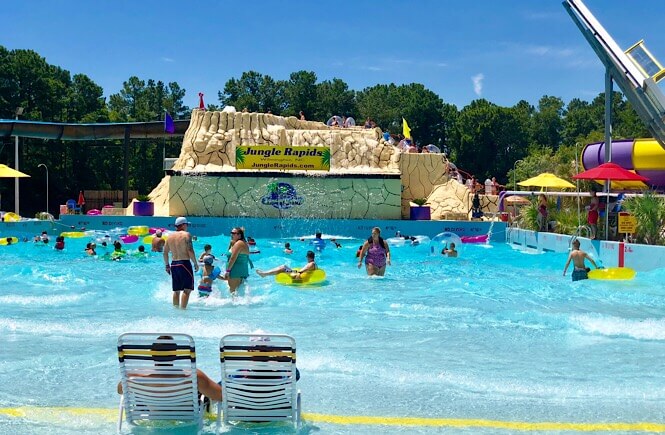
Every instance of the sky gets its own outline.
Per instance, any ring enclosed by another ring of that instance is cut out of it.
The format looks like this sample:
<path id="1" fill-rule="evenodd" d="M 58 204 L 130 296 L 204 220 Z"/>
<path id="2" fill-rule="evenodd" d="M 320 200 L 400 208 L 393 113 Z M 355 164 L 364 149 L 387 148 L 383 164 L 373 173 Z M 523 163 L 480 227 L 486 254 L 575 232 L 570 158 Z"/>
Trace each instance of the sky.
<path id="1" fill-rule="evenodd" d="M 3 5 L 0 45 L 10 49 L 32 49 L 52 63 L 75 74 L 84 73 L 104 89 L 105 97 L 118 92 L 129 76 L 177 83 L 186 90 L 184 105 L 198 107 L 198 93 L 203 91 L 206 103 L 219 104 L 218 95 L 227 81 L 253 69 L 276 80 L 288 80 L 290 73 L 302 70 L 315 72 L 319 81 L 340 78 L 356 91 L 379 84 L 420 83 L 460 109 L 480 97 L 502 106 L 511 106 L 523 99 L 535 105 L 543 95 L 561 97 L 566 103 L 575 98 L 590 101 L 604 90 L 604 68 L 558 0 L 480 0 L 464 2 L 448 0 L 364 0 L 330 3 L 312 0 L 270 1 L 203 1 L 104 0 L 6 0 Z M 661 0 L 586 0 L 585 4 L 624 50 L 642 38 L 659 61 L 665 62 L 665 3 Z"/>

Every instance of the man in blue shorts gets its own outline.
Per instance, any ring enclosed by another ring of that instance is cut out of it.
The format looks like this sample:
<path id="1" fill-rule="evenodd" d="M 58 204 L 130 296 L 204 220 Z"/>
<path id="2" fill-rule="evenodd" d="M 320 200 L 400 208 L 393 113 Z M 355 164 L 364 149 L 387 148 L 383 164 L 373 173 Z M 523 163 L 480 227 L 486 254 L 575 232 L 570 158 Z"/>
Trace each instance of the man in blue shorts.
<path id="1" fill-rule="evenodd" d="M 572 281 L 576 281 L 586 279 L 588 279 L 588 273 L 590 269 L 585 266 L 585 259 L 588 259 L 592 263 L 595 268 L 599 268 L 595 262 L 587 253 L 580 249 L 580 242 L 577 238 L 572 241 L 572 250 L 570 253 L 564 268 L 563 275 L 565 276 L 570 263 L 573 262 L 574 268 L 572 274 Z"/>
<path id="2" fill-rule="evenodd" d="M 172 280 L 173 300 L 173 305 L 185 309 L 187 306 L 190 292 L 194 289 L 194 273 L 192 270 L 192 262 L 194 265 L 194 271 L 199 271 L 199 266 L 194 251 L 192 241 L 192 237 L 187 230 L 189 223 L 185 217 L 178 217 L 175 221 L 176 232 L 169 235 L 164 246 L 163 256 L 165 264 L 166 272 L 171 275 Z M 170 265 L 169 263 L 169 252 L 172 256 Z"/>

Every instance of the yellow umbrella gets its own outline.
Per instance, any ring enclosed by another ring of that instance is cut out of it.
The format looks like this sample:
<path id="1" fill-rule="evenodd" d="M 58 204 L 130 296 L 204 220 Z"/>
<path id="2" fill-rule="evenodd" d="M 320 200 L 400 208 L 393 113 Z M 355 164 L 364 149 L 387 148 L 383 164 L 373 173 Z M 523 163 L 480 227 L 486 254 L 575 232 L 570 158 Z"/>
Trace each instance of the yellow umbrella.
<path id="1" fill-rule="evenodd" d="M 7 166 L 8 165 L 0 164 L 0 178 L 15 178 L 30 177 L 30 176 Z"/>
<path id="2" fill-rule="evenodd" d="M 517 184 L 521 186 L 530 186 L 546 188 L 574 188 L 576 186 L 566 180 L 558 177 L 551 173 L 543 173 L 536 176 L 518 183 Z"/>

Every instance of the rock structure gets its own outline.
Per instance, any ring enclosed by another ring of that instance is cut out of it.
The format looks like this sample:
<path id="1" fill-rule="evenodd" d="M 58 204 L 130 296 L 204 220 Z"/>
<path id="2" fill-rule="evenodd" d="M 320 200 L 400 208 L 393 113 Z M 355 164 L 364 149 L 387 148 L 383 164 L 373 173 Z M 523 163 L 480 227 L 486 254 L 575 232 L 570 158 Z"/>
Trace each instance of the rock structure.
<path id="1" fill-rule="evenodd" d="M 331 158 L 331 172 L 344 173 L 399 173 L 399 151 L 384 140 L 380 128 L 366 129 L 361 127 L 345 128 L 332 128 L 321 122 L 300 120 L 294 117 L 283 117 L 270 114 L 208 111 L 193 110 L 190 126 L 184 137 L 180 156 L 174 165 L 173 170 L 191 172 L 235 172 L 236 146 L 266 145 L 285 146 L 330 146 Z"/>
<path id="2" fill-rule="evenodd" d="M 277 217 L 348 218 L 377 218 L 390 219 L 409 218 L 410 201 L 416 198 L 427 198 L 431 206 L 433 219 L 443 219 L 468 215 L 471 199 L 466 188 L 449 179 L 446 154 L 415 154 L 403 153 L 384 139 L 380 129 L 330 127 L 323 123 L 261 113 L 246 113 L 193 110 L 189 128 L 184 137 L 180 155 L 173 167 L 174 176 L 166 176 L 150 195 L 154 202 L 156 215 L 183 215 Z M 330 147 L 330 172 L 276 171 L 267 172 L 236 169 L 236 147 L 253 145 Z M 264 207 L 265 187 L 284 182 L 292 183 L 295 189 L 304 196 L 301 204 L 289 210 L 277 210 Z M 250 171 L 255 177 L 238 177 Z"/>

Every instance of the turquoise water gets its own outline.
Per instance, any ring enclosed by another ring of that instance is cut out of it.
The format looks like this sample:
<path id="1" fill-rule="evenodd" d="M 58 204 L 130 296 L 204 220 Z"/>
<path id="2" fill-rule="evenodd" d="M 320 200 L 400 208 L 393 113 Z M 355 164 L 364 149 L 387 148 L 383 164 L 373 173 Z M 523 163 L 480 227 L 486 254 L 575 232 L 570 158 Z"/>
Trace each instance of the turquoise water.
<path id="1" fill-rule="evenodd" d="M 457 259 L 430 255 L 430 245 L 392 247 L 393 261 L 384 278 L 368 278 L 356 265 L 355 253 L 362 241 L 337 237 L 343 248 L 327 247 L 316 260 L 329 279 L 317 287 L 286 287 L 252 273 L 243 296 L 231 300 L 223 281 L 217 281 L 214 296 L 202 301 L 194 294 L 186 311 L 171 307 L 170 277 L 164 272 L 161 254 L 110 261 L 84 255 L 85 239 L 68 239 L 64 253 L 32 242 L 0 247 L 0 332 L 2 336 L 0 408 L 26 407 L 33 412 L 25 419 L 0 414 L 0 433 L 114 433 L 118 396 L 114 390 L 118 380 L 117 337 L 124 332 L 183 332 L 195 337 L 199 368 L 219 379 L 218 342 L 227 333 L 273 332 L 291 334 L 297 341 L 304 412 L 341 416 L 431 417 L 532 422 L 662 422 L 665 397 L 665 269 L 640 273 L 632 282 L 584 281 L 574 283 L 562 276 L 565 254 L 530 254 L 512 250 L 507 244 L 464 245 Z M 285 263 L 296 267 L 305 264 L 305 252 L 312 246 L 294 239 L 256 240 L 261 253 L 251 256 L 257 268 L 266 269 Z M 460 433 L 459 428 L 337 425 L 312 421 L 304 429 L 324 433 Z M 110 419 L 90 414 L 61 419 L 33 407 L 109 408 Z M 198 256 L 209 242 L 218 258 L 229 244 L 228 235 L 200 239 L 194 244 Z M 468 433 L 507 433 L 491 427 L 466 429 Z M 295 252 L 289 256 L 282 253 L 283 242 L 290 241 Z M 263 433 L 275 432 L 276 428 L 263 428 Z"/>

